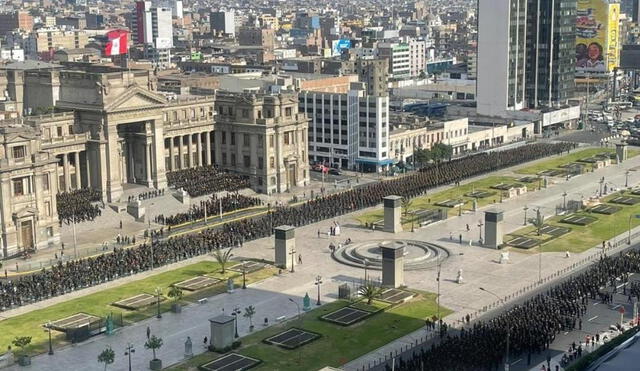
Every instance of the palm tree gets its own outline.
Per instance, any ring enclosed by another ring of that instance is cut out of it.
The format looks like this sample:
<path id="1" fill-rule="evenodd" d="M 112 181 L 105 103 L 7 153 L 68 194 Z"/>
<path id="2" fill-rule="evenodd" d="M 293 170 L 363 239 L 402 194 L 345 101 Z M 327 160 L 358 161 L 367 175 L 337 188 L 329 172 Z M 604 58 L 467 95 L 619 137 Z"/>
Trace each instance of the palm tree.
<path id="1" fill-rule="evenodd" d="M 406 217 L 409 212 L 409 208 L 412 206 L 413 200 L 407 197 L 403 197 L 401 200 L 401 206 L 404 212 L 404 216 Z"/>
<path id="2" fill-rule="evenodd" d="M 106 346 L 108 347 L 102 351 L 99 355 L 98 358 L 98 362 L 100 363 L 104 363 L 104 370 L 106 371 L 108 365 L 114 363 L 115 357 L 115 353 L 110 346 Z"/>
<path id="3" fill-rule="evenodd" d="M 250 329 L 251 331 L 254 327 L 252 322 L 252 318 L 255 314 L 255 308 L 251 305 L 247 307 L 245 307 L 245 312 L 243 315 L 243 317 L 248 318 L 250 322 Z"/>
<path id="4" fill-rule="evenodd" d="M 227 250 L 218 249 L 214 250 L 213 255 L 217 262 L 220 264 L 221 268 L 221 272 L 223 275 L 226 271 L 225 269 L 227 264 L 233 255 L 232 252 L 232 248 L 230 248 Z"/>
<path id="5" fill-rule="evenodd" d="M 381 294 L 383 289 L 375 285 L 371 280 L 366 280 L 364 285 L 359 288 L 358 292 L 363 298 L 367 299 L 367 303 L 369 306 L 372 302 L 372 300 Z"/>
<path id="6" fill-rule="evenodd" d="M 153 359 L 155 360 L 157 359 L 156 354 L 156 350 L 162 347 L 163 343 L 162 339 L 155 336 L 156 335 L 151 335 L 151 336 L 144 345 L 146 349 L 151 349 L 153 353 Z"/>

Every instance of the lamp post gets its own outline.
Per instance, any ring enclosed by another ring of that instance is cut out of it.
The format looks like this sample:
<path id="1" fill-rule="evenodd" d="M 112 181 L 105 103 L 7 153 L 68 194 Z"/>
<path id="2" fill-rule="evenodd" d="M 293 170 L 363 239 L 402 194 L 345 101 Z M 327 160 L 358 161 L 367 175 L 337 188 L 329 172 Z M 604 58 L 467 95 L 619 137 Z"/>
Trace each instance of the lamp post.
<path id="1" fill-rule="evenodd" d="M 318 275 L 315 280 L 315 284 L 317 287 L 317 300 L 316 305 L 321 305 L 320 294 L 320 287 L 323 282 L 322 281 L 322 277 L 319 275 Z"/>
<path id="2" fill-rule="evenodd" d="M 156 317 L 159 319 L 162 318 L 160 311 L 160 297 L 162 292 L 160 288 L 161 287 L 157 287 L 155 291 L 157 298 L 157 313 Z"/>
<path id="3" fill-rule="evenodd" d="M 242 289 L 246 289 L 246 264 L 245 266 L 246 261 L 243 261 L 242 264 L 242 272 L 243 282 Z"/>
<path id="4" fill-rule="evenodd" d="M 566 196 L 568 195 L 566 191 L 563 191 L 562 195 L 563 197 L 563 211 L 567 210 L 566 209 Z"/>
<path id="5" fill-rule="evenodd" d="M 295 272 L 295 267 L 294 269 L 295 263 L 295 258 L 296 250 L 292 249 L 289 253 L 290 256 L 291 254 L 291 260 L 292 264 L 290 272 L 293 273 Z"/>
<path id="6" fill-rule="evenodd" d="M 289 301 L 295 304 L 297 308 L 298 312 L 298 317 L 301 327 L 301 314 L 300 305 L 295 301 L 291 298 L 289 298 Z"/>
<path id="7" fill-rule="evenodd" d="M 604 178 L 603 176 L 599 182 L 599 197 L 602 197 L 603 193 Z"/>
<path id="8" fill-rule="evenodd" d="M 437 276 L 436 281 L 437 279 L 437 312 L 438 328 L 438 332 L 440 336 L 442 333 L 442 324 L 440 316 L 440 286 L 441 266 L 442 262 L 440 260 L 438 254 L 437 265 Z"/>
<path id="9" fill-rule="evenodd" d="M 481 220 L 478 221 L 479 233 L 479 241 L 481 245 L 483 241 L 482 232 L 482 228 L 484 225 L 485 224 L 481 222 L 483 221 Z"/>
<path id="10" fill-rule="evenodd" d="M 509 371 L 510 363 L 509 364 L 510 343 L 510 336 L 511 326 L 507 324 L 506 353 L 504 368 L 505 371 Z M 500 297 L 491 291 L 482 287 L 479 287 L 480 290 L 490 294 L 491 295 L 492 295 L 500 301 Z"/>
<path id="11" fill-rule="evenodd" d="M 44 330 L 48 332 L 49 346 L 48 355 L 53 355 L 54 353 L 52 346 L 52 339 L 51 326 L 52 326 L 50 321 L 48 321 L 46 325 L 47 330 Z"/>
<path id="12" fill-rule="evenodd" d="M 235 318 L 235 338 L 237 338 L 239 337 L 238 328 L 238 316 L 241 312 L 240 308 L 236 306 L 233 310 L 232 314 Z"/>
<path id="13" fill-rule="evenodd" d="M 132 371 L 131 358 L 131 354 L 136 352 L 132 344 L 129 343 L 126 348 L 124 355 L 129 357 L 128 358 L 129 371 Z"/>
<path id="14" fill-rule="evenodd" d="M 527 211 L 529 210 L 528 206 L 525 205 L 523 208 L 524 212 L 524 218 L 523 225 L 526 226 L 527 224 Z"/>

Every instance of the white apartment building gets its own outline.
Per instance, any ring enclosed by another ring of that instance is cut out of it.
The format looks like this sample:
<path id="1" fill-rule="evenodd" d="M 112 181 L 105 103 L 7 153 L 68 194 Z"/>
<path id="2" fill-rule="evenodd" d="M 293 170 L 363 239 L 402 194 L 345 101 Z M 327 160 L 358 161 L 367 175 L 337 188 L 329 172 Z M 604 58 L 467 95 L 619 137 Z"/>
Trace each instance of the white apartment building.
<path id="1" fill-rule="evenodd" d="M 411 77 L 411 51 L 408 43 L 397 43 L 399 42 L 390 43 L 384 42 L 386 43 L 379 43 L 377 47 L 379 56 L 383 58 L 389 58 L 389 73 L 391 78 L 396 79 L 401 79 Z"/>
<path id="2" fill-rule="evenodd" d="M 393 162 L 389 155 L 389 96 L 366 96 L 366 89 L 362 83 L 352 83 L 349 93 L 329 93 L 310 91 L 302 91 L 299 95 L 299 112 L 305 112 L 310 120 L 308 133 L 309 149 L 309 160 L 329 164 L 337 164 L 341 168 L 374 172 L 383 171 Z"/>
<path id="3" fill-rule="evenodd" d="M 135 11 L 131 17 L 132 35 L 133 43 L 144 44 L 145 57 L 151 60 L 157 66 L 163 68 L 168 67 L 171 57 L 170 51 L 173 46 L 172 8 L 153 7 L 151 1 L 137 1 Z"/>

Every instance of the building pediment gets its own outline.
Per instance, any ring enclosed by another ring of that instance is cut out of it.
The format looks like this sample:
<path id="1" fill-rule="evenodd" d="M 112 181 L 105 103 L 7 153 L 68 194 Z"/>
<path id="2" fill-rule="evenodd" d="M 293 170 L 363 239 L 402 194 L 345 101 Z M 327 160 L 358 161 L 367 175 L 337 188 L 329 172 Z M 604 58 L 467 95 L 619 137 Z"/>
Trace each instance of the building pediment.
<path id="1" fill-rule="evenodd" d="M 13 213 L 13 218 L 16 220 L 33 217 L 37 215 L 38 215 L 38 211 L 36 208 L 30 207 L 26 207 L 24 208 L 19 210 Z"/>
<path id="2" fill-rule="evenodd" d="M 35 138 L 35 136 L 33 136 L 23 133 L 14 133 L 12 134 L 6 135 L 6 142 L 9 143 L 13 143 L 25 141 L 29 141 Z"/>
<path id="3" fill-rule="evenodd" d="M 142 109 L 159 108 L 164 107 L 167 103 L 166 99 L 163 96 L 139 87 L 134 87 L 124 94 L 117 98 L 112 102 L 106 105 L 104 109 L 108 112 L 114 112 L 136 110 Z"/>

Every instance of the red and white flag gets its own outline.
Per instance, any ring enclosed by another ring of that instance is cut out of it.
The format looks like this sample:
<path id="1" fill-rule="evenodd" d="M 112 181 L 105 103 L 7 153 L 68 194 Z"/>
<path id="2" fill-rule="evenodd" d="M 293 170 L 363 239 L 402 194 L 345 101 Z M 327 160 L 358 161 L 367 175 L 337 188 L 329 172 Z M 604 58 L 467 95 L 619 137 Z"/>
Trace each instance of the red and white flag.
<path id="1" fill-rule="evenodd" d="M 124 30 L 112 30 L 106 34 L 108 41 L 105 48 L 105 56 L 114 56 L 118 55 L 127 54 L 128 50 L 128 32 Z"/>

